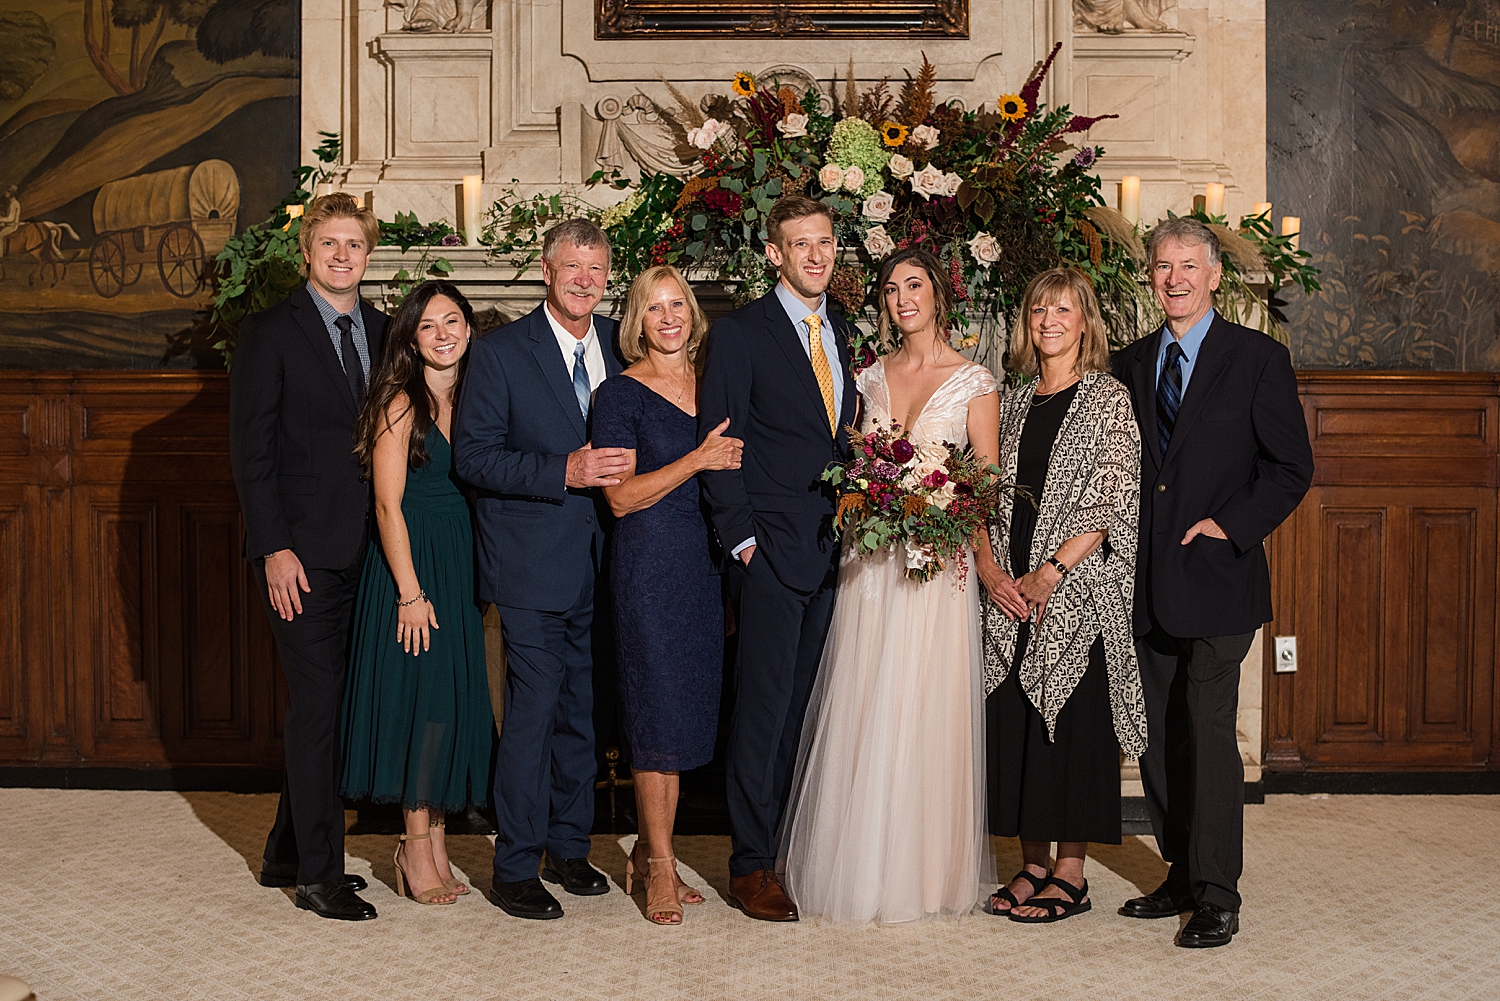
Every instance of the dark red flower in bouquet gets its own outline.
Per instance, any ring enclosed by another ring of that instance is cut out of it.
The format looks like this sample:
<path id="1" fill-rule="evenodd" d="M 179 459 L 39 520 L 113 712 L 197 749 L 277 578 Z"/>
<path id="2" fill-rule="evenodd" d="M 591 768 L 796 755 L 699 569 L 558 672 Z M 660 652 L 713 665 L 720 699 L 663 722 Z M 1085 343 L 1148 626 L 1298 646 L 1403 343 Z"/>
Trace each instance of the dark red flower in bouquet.
<path id="1" fill-rule="evenodd" d="M 909 440 L 905 439 L 898 439 L 892 442 L 891 448 L 892 456 L 897 463 L 903 464 L 911 460 L 915 453 L 915 449 Z"/>
<path id="2" fill-rule="evenodd" d="M 961 481 L 955 485 L 955 490 L 958 495 L 967 497 L 974 495 L 974 488 L 970 483 Z"/>
<path id="3" fill-rule="evenodd" d="M 935 489 L 940 488 L 948 482 L 949 478 L 945 471 L 939 469 L 931 472 L 923 479 L 923 484 L 928 487 Z"/>
<path id="4" fill-rule="evenodd" d="M 705 191 L 701 197 L 704 204 L 710 208 L 718 211 L 731 218 L 739 217 L 743 207 L 743 198 L 738 194 L 725 188 L 716 188 Z"/>

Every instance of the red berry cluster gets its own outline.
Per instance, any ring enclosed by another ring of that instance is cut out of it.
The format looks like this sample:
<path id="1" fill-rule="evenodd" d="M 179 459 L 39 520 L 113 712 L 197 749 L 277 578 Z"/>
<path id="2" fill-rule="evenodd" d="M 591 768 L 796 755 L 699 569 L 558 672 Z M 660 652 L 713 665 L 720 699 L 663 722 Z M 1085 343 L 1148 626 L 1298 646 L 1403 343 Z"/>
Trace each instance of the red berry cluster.
<path id="1" fill-rule="evenodd" d="M 1036 214 L 1040 221 L 1049 225 L 1054 223 L 1057 215 L 1056 211 L 1039 205 L 1035 209 Z"/>
<path id="2" fill-rule="evenodd" d="M 963 280 L 959 256 L 955 254 L 950 263 L 950 280 L 952 288 L 958 302 L 969 302 L 970 296 L 966 285 Z"/>
<path id="3" fill-rule="evenodd" d="M 667 263 L 667 255 L 670 248 L 670 243 L 666 240 L 661 240 L 652 246 L 650 251 L 649 264 L 652 266 L 662 265 Z"/>

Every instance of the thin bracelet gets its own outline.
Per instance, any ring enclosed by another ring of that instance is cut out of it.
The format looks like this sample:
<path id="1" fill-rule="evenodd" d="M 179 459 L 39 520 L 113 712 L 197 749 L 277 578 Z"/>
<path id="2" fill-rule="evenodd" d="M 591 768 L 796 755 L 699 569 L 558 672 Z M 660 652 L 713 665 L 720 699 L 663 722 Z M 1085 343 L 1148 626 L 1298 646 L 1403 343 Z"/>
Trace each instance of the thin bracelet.
<path id="1" fill-rule="evenodd" d="M 395 602 L 396 607 L 407 607 L 421 600 L 426 600 L 427 597 L 424 590 L 419 589 L 418 595 L 406 601 L 402 601 L 398 598 Z"/>

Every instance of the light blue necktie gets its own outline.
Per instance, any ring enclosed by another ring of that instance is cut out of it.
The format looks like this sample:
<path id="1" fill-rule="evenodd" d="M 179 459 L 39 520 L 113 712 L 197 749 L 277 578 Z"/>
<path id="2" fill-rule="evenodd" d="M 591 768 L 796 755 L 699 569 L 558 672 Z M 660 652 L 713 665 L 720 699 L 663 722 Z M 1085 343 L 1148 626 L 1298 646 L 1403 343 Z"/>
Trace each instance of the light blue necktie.
<path id="1" fill-rule="evenodd" d="M 585 344 L 581 341 L 575 346 L 572 380 L 575 392 L 583 416 L 586 421 L 589 413 L 590 393 L 590 382 L 584 358 L 585 354 Z"/>

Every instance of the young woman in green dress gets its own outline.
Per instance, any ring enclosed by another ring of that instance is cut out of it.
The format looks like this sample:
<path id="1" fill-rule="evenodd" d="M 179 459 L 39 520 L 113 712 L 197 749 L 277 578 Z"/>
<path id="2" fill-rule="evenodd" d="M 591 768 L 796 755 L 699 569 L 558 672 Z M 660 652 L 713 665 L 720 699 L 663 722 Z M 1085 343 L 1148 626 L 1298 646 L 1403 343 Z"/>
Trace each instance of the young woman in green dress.
<path id="1" fill-rule="evenodd" d="M 453 877 L 443 839 L 445 814 L 487 802 L 493 727 L 481 617 L 475 594 L 472 527 L 466 498 L 452 471 L 450 440 L 453 405 L 462 380 L 474 321 L 471 306 L 452 284 L 436 280 L 414 288 L 393 316 L 360 421 L 356 451 L 374 485 L 378 538 L 371 541 L 356 605 L 344 710 L 344 795 L 351 799 L 402 804 L 405 826 L 395 856 L 397 891 L 425 904 L 450 904 L 470 890 Z"/>

